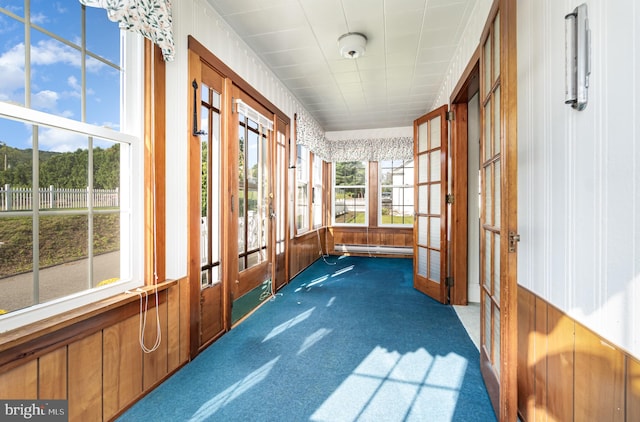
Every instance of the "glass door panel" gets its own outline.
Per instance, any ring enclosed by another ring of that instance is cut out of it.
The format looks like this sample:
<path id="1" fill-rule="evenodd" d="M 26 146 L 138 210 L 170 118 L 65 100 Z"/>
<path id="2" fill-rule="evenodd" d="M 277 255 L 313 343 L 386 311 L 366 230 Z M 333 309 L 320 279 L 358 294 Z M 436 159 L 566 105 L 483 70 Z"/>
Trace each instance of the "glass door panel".
<path id="1" fill-rule="evenodd" d="M 415 202 L 417 206 L 414 227 L 414 246 L 416 262 L 414 264 L 414 287 L 433 298 L 443 303 L 446 301 L 445 269 L 446 261 L 446 205 L 445 196 L 447 184 L 447 123 L 446 118 L 447 106 L 443 106 L 420 118 L 414 122 L 414 133 L 416 138 L 414 160 L 417 165 L 415 180 Z"/>

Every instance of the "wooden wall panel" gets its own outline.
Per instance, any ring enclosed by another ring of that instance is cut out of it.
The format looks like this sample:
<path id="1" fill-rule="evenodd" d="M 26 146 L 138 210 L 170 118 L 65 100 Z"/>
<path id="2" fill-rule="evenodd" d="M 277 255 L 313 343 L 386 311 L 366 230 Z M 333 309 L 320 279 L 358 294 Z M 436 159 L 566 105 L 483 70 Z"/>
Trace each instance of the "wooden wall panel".
<path id="1" fill-rule="evenodd" d="M 44 355 L 38 359 L 38 399 L 67 399 L 67 347 L 65 346 Z"/>
<path id="2" fill-rule="evenodd" d="M 139 335 L 139 316 L 135 315 L 115 325 L 104 330 L 103 335 L 103 413 L 105 421 L 111 419 L 122 409 L 142 393 L 142 350 L 137 340 Z"/>
<path id="3" fill-rule="evenodd" d="M 38 367 L 37 360 L 33 360 L 23 365 L 15 368 L 0 375 L 0 398 L 5 399 L 38 399 L 38 394 L 37 386 L 38 384 Z"/>
<path id="4" fill-rule="evenodd" d="M 528 290 L 520 286 L 518 296 L 518 411 L 522 422 L 539 421 L 621 421 L 634 422 L 640 420 L 640 361 L 613 345 Z"/>
<path id="5" fill-rule="evenodd" d="M 409 247 L 413 247 L 413 228 L 407 228 L 371 227 L 370 228 L 362 227 L 347 227 L 338 226 L 330 228 L 326 238 L 327 250 L 331 253 L 336 253 L 335 248 L 335 244 L 357 245 Z M 366 252 L 360 254 L 354 253 L 354 255 L 366 255 Z"/>
<path id="6" fill-rule="evenodd" d="M 523 289 L 519 289 L 518 294 L 518 347 L 519 351 L 518 358 L 518 405 L 523 419 L 528 421 L 533 419 L 535 412 L 535 387 L 534 372 L 531 368 L 536 364 L 533 358 L 535 353 L 534 346 L 535 342 L 531 339 L 536 335 L 535 328 L 535 297 L 530 293 Z"/>
<path id="7" fill-rule="evenodd" d="M 576 323 L 575 347 L 575 395 L 574 404 L 575 420 L 581 421 L 586 420 L 615 422 L 624 420 L 625 399 L 624 394 L 625 389 L 624 374 L 624 355 L 620 351 L 604 341 L 592 332 Z"/>
<path id="8" fill-rule="evenodd" d="M 168 301 L 167 302 L 167 330 L 165 336 L 167 340 L 168 350 L 167 359 L 168 371 L 170 372 L 179 367 L 182 362 L 180 358 L 180 301 L 180 290 L 179 286 L 174 286 L 167 290 Z"/>
<path id="9" fill-rule="evenodd" d="M 547 406 L 547 376 L 548 362 L 546 358 L 548 351 L 548 333 L 547 316 L 548 308 L 545 302 L 538 298 L 535 298 L 535 311 L 534 315 L 535 327 L 534 335 L 529 337 L 533 340 L 533 354 L 529 360 L 531 366 L 533 365 L 535 416 L 535 420 L 542 420 L 545 418 L 538 414 L 543 413 Z"/>
<path id="10" fill-rule="evenodd" d="M 68 347 L 68 408 L 70 421 L 96 421 L 102 419 L 102 331 L 72 343 Z"/>
<path id="11" fill-rule="evenodd" d="M 320 246 L 318 243 L 318 235 L 316 231 L 314 231 L 307 234 L 292 239 L 289 243 L 290 250 L 289 253 L 289 273 L 292 278 L 320 258 Z M 324 237 L 324 230 L 320 229 L 320 234 L 321 238 Z M 327 250 L 323 248 L 322 252 L 326 254 Z"/>
<path id="12" fill-rule="evenodd" d="M 551 420 L 566 421 L 573 421 L 574 378 L 575 322 L 552 306 L 547 305 L 548 329 L 547 369 L 548 373 L 547 384 L 547 414 Z"/>
<path id="13" fill-rule="evenodd" d="M 626 410 L 627 416 L 626 421 L 640 421 L 640 361 L 631 358 L 627 358 L 627 393 L 626 400 L 627 406 Z"/>
<path id="14" fill-rule="evenodd" d="M 144 333 L 144 345 L 148 348 L 152 348 L 158 336 L 157 329 L 157 320 L 155 315 L 159 316 L 161 335 L 165 335 L 165 338 L 161 340 L 159 347 L 153 352 L 143 354 L 143 387 L 145 391 L 153 387 L 168 373 L 167 368 L 167 353 L 168 349 L 166 337 L 167 329 L 167 304 L 164 300 L 159 306 L 158 313 L 156 314 L 156 309 L 150 305 L 147 314 L 146 325 Z M 156 301 L 154 297 L 150 295 L 149 302 Z M 166 290 L 158 294 L 167 295 Z"/>

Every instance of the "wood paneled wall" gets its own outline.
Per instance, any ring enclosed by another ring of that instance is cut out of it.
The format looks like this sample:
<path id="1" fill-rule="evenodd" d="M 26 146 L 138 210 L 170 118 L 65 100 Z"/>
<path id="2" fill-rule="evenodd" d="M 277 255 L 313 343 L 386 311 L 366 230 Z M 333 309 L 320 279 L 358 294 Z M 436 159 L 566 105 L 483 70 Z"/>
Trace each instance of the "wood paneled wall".
<path id="1" fill-rule="evenodd" d="M 384 246 L 413 247 L 413 228 L 399 228 L 373 227 L 368 229 L 365 227 L 333 227 L 328 230 L 326 241 L 329 253 L 333 253 L 336 244 L 341 244 L 369 246 Z M 397 254 L 392 256 L 398 256 Z"/>
<path id="2" fill-rule="evenodd" d="M 68 399 L 69 421 L 91 421 L 112 420 L 186 362 L 186 354 L 180 351 L 188 342 L 188 330 L 180 325 L 180 284 L 173 283 L 170 287 L 159 292 L 159 312 L 161 331 L 161 344 L 154 352 L 144 354 L 139 343 L 139 300 L 123 301 L 120 306 L 113 306 L 91 318 L 64 327 L 39 337 L 30 347 L 31 353 L 21 352 L 22 344 L 0 351 L 0 358 L 4 365 L 0 367 L 0 399 Z M 150 348 L 156 340 L 155 297 L 150 293 L 146 329 L 144 333 L 145 345 Z"/>
<path id="3" fill-rule="evenodd" d="M 518 294 L 518 407 L 522 421 L 628 421 L 640 421 L 640 361 L 599 336 L 526 289 L 520 286 Z"/>
<path id="4" fill-rule="evenodd" d="M 325 234 L 326 230 L 322 227 L 321 229 L 313 230 L 308 233 L 298 236 L 290 240 L 289 245 L 289 270 L 290 278 L 294 277 L 322 256 L 321 255 L 321 244 L 323 253 L 327 254 Z"/>

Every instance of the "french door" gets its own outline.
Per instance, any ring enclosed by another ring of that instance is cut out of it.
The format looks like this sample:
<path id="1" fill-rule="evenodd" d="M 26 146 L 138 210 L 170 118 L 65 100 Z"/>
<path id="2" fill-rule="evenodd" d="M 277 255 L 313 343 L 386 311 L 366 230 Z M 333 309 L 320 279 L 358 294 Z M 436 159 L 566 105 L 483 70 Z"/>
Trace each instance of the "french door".
<path id="1" fill-rule="evenodd" d="M 233 120 L 237 122 L 230 138 L 235 140 L 237 153 L 236 166 L 231 167 L 237 181 L 235 203 L 237 224 L 237 252 L 238 272 L 232 287 L 232 324 L 237 322 L 265 300 L 271 296 L 274 290 L 273 281 L 273 261 L 274 226 L 270 218 L 275 215 L 275 207 L 281 205 L 275 202 L 275 193 L 273 189 L 274 171 L 274 132 L 273 115 L 239 89 L 234 87 Z"/>
<path id="2" fill-rule="evenodd" d="M 480 148 L 481 218 L 480 236 L 481 340 L 481 371 L 496 413 L 501 421 L 516 420 L 517 404 L 517 302 L 516 255 L 518 236 L 516 232 L 517 200 L 516 115 L 515 26 L 515 0 L 500 0 L 495 2 L 481 39 L 480 77 L 481 81 L 481 118 L 482 124 Z"/>
<path id="3" fill-rule="evenodd" d="M 414 121 L 414 137 L 415 141 L 414 152 L 415 205 L 414 234 L 414 288 L 442 303 L 446 303 L 446 265 L 447 241 L 446 237 L 447 211 L 446 193 L 447 187 L 447 155 L 448 123 L 446 119 L 447 106 L 445 105 L 421 117 Z"/>
<path id="4" fill-rule="evenodd" d="M 222 203 L 221 193 L 224 179 L 222 169 L 224 149 L 222 137 L 222 126 L 223 117 L 226 112 L 223 101 L 224 79 L 194 53 L 190 52 L 190 71 L 191 81 L 189 101 L 190 118 L 189 161 L 189 226 L 191 235 L 189 239 L 189 265 L 191 313 L 190 351 L 192 356 L 226 331 L 225 314 L 225 288 L 223 274 L 225 264 L 224 255 L 224 242 L 222 242 L 222 222 L 226 217 Z"/>

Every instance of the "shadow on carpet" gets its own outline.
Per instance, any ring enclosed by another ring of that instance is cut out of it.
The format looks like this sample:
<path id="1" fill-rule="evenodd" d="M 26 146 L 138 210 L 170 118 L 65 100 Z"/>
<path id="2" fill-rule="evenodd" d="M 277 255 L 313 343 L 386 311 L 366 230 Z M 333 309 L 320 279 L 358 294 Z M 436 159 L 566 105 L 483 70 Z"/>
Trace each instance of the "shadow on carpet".
<path id="1" fill-rule="evenodd" d="M 393 258 L 329 257 L 326 262 L 319 260 L 291 281 L 276 296 L 122 415 L 118 421 L 476 421 L 496 421 L 480 372 L 478 352 L 452 308 L 438 303 L 412 288 L 412 260 Z"/>

